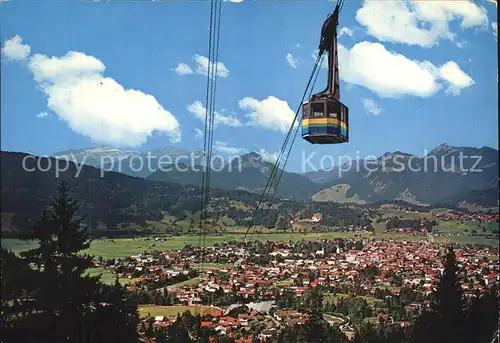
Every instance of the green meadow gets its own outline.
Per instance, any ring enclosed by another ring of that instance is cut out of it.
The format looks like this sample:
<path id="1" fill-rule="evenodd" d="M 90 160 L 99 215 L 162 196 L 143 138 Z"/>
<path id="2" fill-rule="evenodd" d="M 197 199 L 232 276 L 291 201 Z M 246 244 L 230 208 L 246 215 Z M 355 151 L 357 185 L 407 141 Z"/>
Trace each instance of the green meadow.
<path id="1" fill-rule="evenodd" d="M 422 240 L 432 240 L 435 242 L 442 242 L 464 244 L 476 244 L 498 247 L 498 239 L 488 239 L 482 236 L 456 235 L 441 237 L 435 237 L 411 236 L 394 233 L 384 233 L 379 231 L 374 234 L 368 233 L 350 233 L 340 232 L 318 233 L 292 233 L 256 234 L 247 236 L 247 240 L 274 241 L 292 241 L 337 238 L 353 238 L 358 237 L 378 239 L 415 241 Z M 181 236 L 176 236 L 164 241 L 156 241 L 153 239 L 135 238 L 96 239 L 92 241 L 90 249 L 86 252 L 96 256 L 100 256 L 105 259 L 112 258 L 123 258 L 154 250 L 166 251 L 182 249 L 187 244 L 195 246 L 199 246 L 200 242 L 199 236 L 192 236 L 185 235 Z M 17 253 L 31 249 L 36 247 L 36 243 L 30 242 L 24 242 L 17 239 L 9 238 L 2 238 L 2 246 Z M 238 240 L 243 241 L 246 237 L 241 234 L 225 234 L 221 235 L 209 235 L 205 236 L 203 245 L 209 246 L 219 243 Z M 463 226 L 455 230 L 463 232 Z"/>

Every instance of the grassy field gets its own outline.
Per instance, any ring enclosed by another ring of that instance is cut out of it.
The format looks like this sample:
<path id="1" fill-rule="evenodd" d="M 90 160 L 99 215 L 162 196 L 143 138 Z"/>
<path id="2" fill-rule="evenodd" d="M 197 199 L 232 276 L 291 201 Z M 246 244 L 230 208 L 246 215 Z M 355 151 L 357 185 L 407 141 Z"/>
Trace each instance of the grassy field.
<path id="1" fill-rule="evenodd" d="M 493 247 L 498 247 L 499 241 L 498 239 L 488 239 L 484 237 L 478 236 L 467 236 L 463 235 L 461 236 L 438 237 L 433 237 L 430 241 L 439 242 L 449 243 L 466 244 L 472 244 L 487 245 Z"/>
<path id="2" fill-rule="evenodd" d="M 490 208 L 486 207 L 482 207 L 464 202 L 459 203 L 459 207 L 464 208 L 470 211 L 471 212 L 486 212 L 491 210 L 495 212 L 498 212 L 498 208 L 494 207 Z"/>
<path id="3" fill-rule="evenodd" d="M 187 243 L 195 246 L 199 246 L 199 236 L 177 236 L 167 241 L 158 241 L 154 242 L 141 238 L 97 239 L 92 242 L 91 247 L 88 252 L 93 255 L 105 258 L 122 258 L 153 250 L 173 250 L 182 249 Z M 303 239 L 310 239 L 310 240 L 322 238 L 347 237 L 354 237 L 354 233 L 331 233 L 290 234 L 262 234 L 257 237 L 254 234 L 253 239 L 257 239 L 263 241 L 267 240 L 278 241 L 295 241 Z M 25 251 L 36 247 L 37 244 L 24 242 L 16 239 L 2 239 L 2 246 L 15 252 Z M 205 237 L 205 245 L 209 246 L 215 243 L 227 242 L 233 240 L 238 240 L 240 241 L 244 239 L 244 235 L 238 234 L 227 234 L 225 235 L 214 235 Z M 150 246 L 152 242 L 155 246 Z"/>
<path id="4" fill-rule="evenodd" d="M 345 184 L 338 184 L 336 185 L 321 191 L 313 196 L 313 200 L 318 201 L 332 201 L 342 203 L 347 203 L 364 204 L 367 202 L 360 199 L 358 194 L 354 194 L 352 197 L 347 196 L 347 193 L 352 186 Z"/>
<path id="5" fill-rule="evenodd" d="M 199 277 L 194 277 L 196 278 L 188 279 L 188 280 L 177 283 L 170 286 L 168 287 L 171 288 L 180 287 L 188 285 L 195 285 L 199 283 L 200 279 Z"/>
<path id="6" fill-rule="evenodd" d="M 88 253 L 105 258 L 122 258 L 153 250 L 159 250 L 164 251 L 182 249 L 187 243 L 195 246 L 199 246 L 199 237 L 194 235 L 190 236 L 177 236 L 167 241 L 153 241 L 140 238 L 95 239 L 92 243 Z M 305 234 L 301 233 L 266 234 L 254 235 L 246 238 L 256 240 L 285 241 L 312 240 L 326 238 L 352 238 L 356 237 L 401 240 L 413 241 L 424 240 L 429 240 L 430 238 L 418 236 L 409 236 L 396 233 L 386 233 L 378 232 L 374 234 L 367 234 L 336 232 L 331 232 L 327 233 L 309 233 Z M 436 242 L 452 242 L 462 244 L 480 244 L 494 246 L 498 246 L 498 240 L 494 239 L 487 239 L 483 237 L 462 235 L 463 236 L 437 237 L 431 238 Z M 8 238 L 9 239 L 2 239 L 2 246 L 15 252 L 19 252 L 35 248 L 36 244 Z M 244 235 L 238 234 L 225 234 L 223 235 L 210 235 L 205 237 L 205 245 L 208 246 L 218 243 L 244 239 Z"/>
<path id="7" fill-rule="evenodd" d="M 206 269 L 221 269 L 230 268 L 233 266 L 229 264 L 217 263 L 213 263 L 209 262 L 207 263 L 203 263 L 202 267 L 203 267 L 204 271 Z M 194 264 L 190 267 L 197 269 L 195 268 L 201 267 L 201 264 Z"/>
<path id="8" fill-rule="evenodd" d="M 384 233 L 386 229 L 386 223 L 377 223 L 376 220 L 372 220 L 372 225 L 374 228 L 376 233 Z"/>
<path id="9" fill-rule="evenodd" d="M 177 315 L 177 314 L 181 314 L 189 310 L 192 314 L 199 313 L 203 315 L 210 314 L 215 314 L 223 310 L 217 307 L 205 306 L 166 306 L 144 305 L 139 305 L 139 313 L 140 317 L 153 316 L 151 317 L 160 316 L 173 317 Z"/>
<path id="10" fill-rule="evenodd" d="M 417 212 L 419 213 L 412 212 L 406 213 L 406 211 L 400 211 L 393 208 L 384 208 L 379 210 L 382 212 L 382 217 L 385 218 L 398 217 L 401 219 L 416 219 L 420 218 L 429 219 L 433 219 L 435 218 L 435 214 L 431 212 Z"/>
<path id="11" fill-rule="evenodd" d="M 323 314 L 323 318 L 329 322 L 332 322 L 336 324 L 340 325 L 344 324 L 345 321 L 342 318 L 334 316 L 327 314 Z"/>
<path id="12" fill-rule="evenodd" d="M 88 275 L 92 276 L 96 276 L 100 274 L 102 274 L 101 279 L 103 283 L 110 284 L 114 284 L 116 275 L 110 271 L 104 268 L 98 267 L 96 268 L 92 268 L 88 271 Z M 120 278 L 119 281 L 122 285 L 127 285 L 135 282 L 136 279 L 132 278 Z"/>
<path id="13" fill-rule="evenodd" d="M 333 302 L 335 304 L 337 303 L 339 299 L 349 298 L 349 296 L 348 294 L 336 293 L 338 294 L 329 293 L 325 293 L 324 296 L 324 303 L 329 303 Z"/>
<path id="14" fill-rule="evenodd" d="M 434 228 L 444 233 L 463 234 L 471 233 L 470 232 L 475 229 L 478 233 L 482 233 L 481 227 L 485 227 L 488 233 L 491 233 L 496 228 L 498 228 L 499 223 L 482 223 L 471 221 L 469 221 L 462 223 L 459 221 L 440 221 L 439 224 Z"/>
<path id="15" fill-rule="evenodd" d="M 345 299 L 351 297 L 347 294 L 337 293 L 338 294 L 326 293 L 324 295 L 324 302 L 332 302 L 337 305 L 338 300 L 343 299 Z M 355 298 L 362 298 L 367 301 L 367 302 L 372 308 L 376 308 L 378 303 L 379 304 L 384 302 L 383 301 L 375 298 L 374 297 L 364 296 L 358 296 Z"/>
<path id="16" fill-rule="evenodd" d="M 276 286 L 281 287 L 286 286 L 290 286 L 294 284 L 292 283 L 294 283 L 292 279 L 291 278 L 289 279 L 283 280 L 276 284 Z"/>

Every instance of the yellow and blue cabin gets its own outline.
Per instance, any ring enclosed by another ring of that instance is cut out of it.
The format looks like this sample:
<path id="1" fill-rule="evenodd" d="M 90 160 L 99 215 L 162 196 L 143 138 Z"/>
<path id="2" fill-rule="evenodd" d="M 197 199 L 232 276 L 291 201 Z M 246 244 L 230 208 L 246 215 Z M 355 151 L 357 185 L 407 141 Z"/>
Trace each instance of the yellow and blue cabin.
<path id="1" fill-rule="evenodd" d="M 320 99 L 313 99 L 303 103 L 302 136 L 302 138 L 313 144 L 336 144 L 348 142 L 349 137 L 348 126 L 348 108 L 338 100 L 329 98 L 324 98 Z"/>

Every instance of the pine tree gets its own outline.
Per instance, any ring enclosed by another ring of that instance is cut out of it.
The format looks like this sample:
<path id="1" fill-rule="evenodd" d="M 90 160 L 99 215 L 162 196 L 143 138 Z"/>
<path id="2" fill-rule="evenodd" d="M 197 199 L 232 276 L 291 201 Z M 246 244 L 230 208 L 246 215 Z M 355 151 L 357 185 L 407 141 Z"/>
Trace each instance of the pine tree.
<path id="1" fill-rule="evenodd" d="M 157 330 L 155 333 L 155 343 L 166 343 L 166 336 L 163 330 Z"/>
<path id="2" fill-rule="evenodd" d="M 28 314 L 18 320 L 17 327 L 27 340 L 32 339 L 38 341 L 78 341 L 85 333 L 85 319 L 88 315 L 90 310 L 89 305 L 91 298 L 98 288 L 98 277 L 81 276 L 85 271 L 92 266 L 92 256 L 78 253 L 90 247 L 90 241 L 84 231 L 79 228 L 83 218 L 75 218 L 79 203 L 69 197 L 69 185 L 63 182 L 58 186 L 59 196 L 55 199 L 50 207 L 42 211 L 36 224 L 29 233 L 24 236 L 22 240 L 38 242 L 38 247 L 20 254 L 26 263 L 34 265 L 36 273 L 32 275 L 30 282 L 22 286 L 32 295 L 32 300 L 26 303 L 23 311 Z"/>
<path id="3" fill-rule="evenodd" d="M 380 342 L 382 337 L 381 337 L 380 333 L 376 330 L 372 324 L 368 323 L 363 323 L 356 331 L 355 336 L 353 342 L 354 343 L 375 343 Z"/>
<path id="4" fill-rule="evenodd" d="M 145 332 L 145 336 L 149 338 L 153 338 L 154 337 L 154 333 L 153 324 L 154 321 L 151 317 L 148 321 L 147 328 Z"/>
<path id="5" fill-rule="evenodd" d="M 490 342 L 499 325 L 498 310 L 499 307 L 498 286 L 494 286 L 481 296 L 473 300 L 467 312 L 467 330 L 468 342 Z"/>
<path id="6" fill-rule="evenodd" d="M 92 313 L 91 323 L 93 342 L 115 341 L 124 342 L 137 342 L 138 336 L 137 331 L 137 327 L 139 323 L 137 296 L 126 291 L 125 287 L 119 283 L 118 276 L 114 285 L 110 285 L 100 284 L 100 288 L 94 298 L 94 309 Z"/>
<path id="7" fill-rule="evenodd" d="M 79 204 L 69 196 L 69 185 L 63 182 L 58 187 L 59 194 L 50 207 L 42 211 L 36 224 L 22 239 L 38 243 L 38 247 L 22 253 L 19 259 L 11 254 L 5 253 L 6 260 L 1 263 L 10 263 L 2 277 L 2 284 L 7 286 L 8 294 L 17 298 L 12 304 L 16 306 L 14 314 L 11 310 L 8 326 L 9 337 L 2 337 L 4 342 L 18 342 L 22 338 L 22 342 L 87 342 L 92 338 L 94 342 L 104 341 L 136 342 L 138 318 L 137 311 L 137 304 L 119 283 L 113 286 L 103 285 L 99 276 L 93 277 L 84 274 L 92 265 L 93 256 L 81 253 L 90 247 L 90 239 L 80 225 L 84 218 L 76 218 Z M 18 268 L 17 274 L 13 268 Z"/>
<path id="8" fill-rule="evenodd" d="M 453 248 L 450 245 L 445 256 L 444 263 L 445 268 L 437 286 L 434 296 L 433 308 L 438 314 L 442 321 L 442 331 L 446 333 L 447 341 L 441 341 L 442 343 L 449 342 L 459 342 L 464 338 L 463 331 L 465 324 L 464 308 L 465 306 L 462 288 L 460 282 L 460 271 Z"/>
<path id="9" fill-rule="evenodd" d="M 455 318 L 462 317 L 464 308 L 463 293 L 460 283 L 460 271 L 453 248 L 450 246 L 444 259 L 444 270 L 442 275 L 439 280 L 434 296 L 433 308 L 440 314 L 444 316 L 449 316 Z"/>
<path id="10" fill-rule="evenodd" d="M 1 307 L 2 317 L 2 340 L 5 342 L 14 342 L 18 340 L 19 326 L 19 320 L 24 315 L 29 312 L 29 308 L 30 300 L 33 296 L 32 292 L 27 291 L 23 286 L 29 284 L 33 277 L 34 272 L 26 261 L 20 258 L 10 251 L 2 247 L 1 258 L 2 265 L 1 269 L 2 291 Z"/>
<path id="11" fill-rule="evenodd" d="M 172 324 L 172 325 L 168 327 L 167 332 L 167 340 L 165 340 L 169 343 L 192 343 L 189 333 L 186 329 L 181 323 L 181 320 L 177 320 L 177 321 Z M 179 319 L 179 315 L 178 318 Z"/>
<path id="12" fill-rule="evenodd" d="M 418 319 L 415 324 L 413 335 L 413 342 L 418 343 L 457 343 L 466 342 L 466 323 L 465 318 L 463 293 L 460 282 L 460 270 L 457 262 L 455 253 L 452 246 L 449 246 L 446 254 L 443 260 L 444 270 L 440 278 L 435 291 L 433 294 L 433 299 L 430 311 L 425 311 Z"/>
<path id="13" fill-rule="evenodd" d="M 346 336 L 336 327 L 331 326 L 323 317 L 323 296 L 319 288 L 320 287 L 312 287 L 309 293 L 306 306 L 310 317 L 308 321 L 302 327 L 300 333 L 297 337 L 304 336 L 305 340 L 296 342 L 321 343 L 340 343 L 347 342 Z"/>

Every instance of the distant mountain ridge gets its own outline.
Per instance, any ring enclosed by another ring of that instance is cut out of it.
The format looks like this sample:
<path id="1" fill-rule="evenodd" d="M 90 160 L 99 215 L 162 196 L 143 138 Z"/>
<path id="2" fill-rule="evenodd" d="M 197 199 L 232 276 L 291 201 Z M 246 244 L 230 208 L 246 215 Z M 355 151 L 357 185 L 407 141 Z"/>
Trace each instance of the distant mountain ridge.
<path id="1" fill-rule="evenodd" d="M 445 144 L 441 144 L 423 157 L 416 156 L 401 152 L 387 153 L 375 160 L 356 163 L 361 167 L 343 171 L 338 168 L 330 172 L 322 171 L 307 173 L 306 176 L 315 182 L 328 185 L 325 190 L 312 197 L 316 200 L 327 201 L 350 201 L 354 199 L 369 202 L 396 200 L 401 200 L 417 204 L 430 204 L 444 202 L 479 201 L 490 206 L 496 206 L 498 199 L 498 150 L 488 147 L 477 148 L 465 147 L 455 147 Z M 340 190 L 336 185 L 344 185 Z"/>
<path id="2" fill-rule="evenodd" d="M 105 172 L 95 167 L 84 165 L 77 165 L 71 162 L 59 164 L 59 173 L 57 173 L 57 159 L 43 157 L 43 170 L 36 168 L 36 156 L 23 153 L 1 151 L 0 156 L 1 178 L 1 211 L 2 231 L 23 231 L 36 221 L 40 211 L 51 202 L 57 191 L 57 185 L 62 181 L 68 182 L 71 187 L 71 196 L 76 198 L 81 204 L 79 214 L 87 216 L 85 223 L 94 229 L 112 235 L 121 230 L 119 226 L 133 224 L 144 226 L 148 220 L 159 221 L 163 219 L 165 210 L 171 215 L 182 217 L 185 211 L 194 213 L 200 210 L 201 200 L 201 188 L 197 186 L 185 186 L 180 184 L 167 182 L 156 182 L 115 172 Z M 250 203 L 256 203 L 259 195 L 239 190 L 233 192 L 211 188 L 211 197 L 230 197 L 234 199 L 246 199 Z"/>
<path id="3" fill-rule="evenodd" d="M 266 160 L 259 154 L 255 152 L 251 152 L 220 166 L 211 172 L 210 187 L 222 189 L 235 190 L 245 190 L 252 193 L 263 191 L 268 181 L 274 165 Z M 281 179 L 276 191 L 276 196 L 281 197 L 291 197 L 297 200 L 306 200 L 311 199 L 312 195 L 324 187 L 317 184 L 300 174 L 283 171 Z M 173 168 L 169 171 L 157 171 L 147 177 L 148 180 L 157 181 L 165 181 L 183 184 L 201 184 L 202 176 L 202 167 L 198 165 L 193 168 L 183 171 Z"/>
<path id="4" fill-rule="evenodd" d="M 101 175 L 101 170 L 94 167 L 69 163 L 67 169 L 65 164 L 60 168 L 65 170 L 56 174 L 56 159 L 44 159 L 44 171 L 34 168 L 37 162 L 31 159 L 26 161 L 27 168 L 23 168 L 23 160 L 31 155 L 13 152 L 1 152 L 1 215 L 10 214 L 14 216 L 12 226 L 22 230 L 26 228 L 37 219 L 38 212 L 45 206 L 49 204 L 51 199 L 56 193 L 56 185 L 62 181 L 68 182 L 72 189 L 72 195 L 82 201 L 81 210 L 85 213 L 90 213 L 91 219 L 105 223 L 108 227 L 112 227 L 119 222 L 134 222 L 139 223 L 148 218 L 162 218 L 159 208 L 167 208 L 177 203 L 180 197 L 197 193 L 180 185 L 164 183 L 158 185 L 149 181 L 114 172 L 107 172 Z"/>
<path id="5" fill-rule="evenodd" d="M 119 223 L 142 223 L 146 220 L 162 218 L 161 208 L 171 211 L 198 211 L 200 204 L 201 165 L 184 165 L 185 171 L 173 168 L 169 171 L 157 171 L 145 178 L 135 177 L 115 172 L 103 172 L 96 167 L 70 163 L 68 168 L 56 176 L 55 163 L 57 159 L 44 159 L 43 167 L 50 160 L 51 166 L 47 171 L 35 170 L 29 171 L 23 168 L 23 159 L 37 157 L 23 153 L 1 152 L 1 204 L 2 220 L 12 221 L 14 227 L 25 228 L 35 219 L 39 211 L 55 193 L 57 183 L 63 180 L 71 183 L 74 195 L 82 200 L 86 212 L 90 211 L 93 218 L 113 229 Z M 426 165 L 432 171 L 399 171 L 398 161 L 408 161 L 413 156 L 402 153 L 389 153 L 367 163 L 368 168 L 347 171 L 340 175 L 329 175 L 325 170 L 319 173 L 324 182 L 313 182 L 314 174 L 303 175 L 284 171 L 276 193 L 277 197 L 288 197 L 297 200 L 310 200 L 357 204 L 363 206 L 386 202 L 404 202 L 423 206 L 429 204 L 476 204 L 482 207 L 493 207 L 498 205 L 498 151 L 491 148 L 459 148 L 443 146 L 428 153 L 439 161 L 442 156 L 445 163 L 436 166 L 431 158 Z M 251 205 L 256 203 L 269 178 L 273 165 L 256 153 L 250 153 L 223 165 L 211 174 L 210 186 L 214 193 L 245 194 Z M 415 156 L 412 161 L 414 167 L 423 167 L 422 158 Z M 465 154 L 476 157 L 471 160 L 464 159 L 460 162 L 458 157 Z M 34 168 L 36 161 L 29 159 L 27 168 Z M 480 172 L 470 171 L 471 168 L 483 170 Z M 92 151 L 97 155 L 103 151 Z M 122 157 L 121 152 L 114 152 Z"/>
<path id="6" fill-rule="evenodd" d="M 381 201 L 401 200 L 415 204 L 430 204 L 444 202 L 458 203 L 479 201 L 483 204 L 496 205 L 498 200 L 498 167 L 498 150 L 488 147 L 477 148 L 452 146 L 447 144 L 441 144 L 430 151 L 426 156 L 420 157 L 400 151 L 388 152 L 375 159 L 354 161 L 331 171 L 318 171 L 301 174 L 284 171 L 276 194 L 282 197 L 293 197 L 299 200 L 311 199 L 319 201 L 352 202 L 360 204 Z M 116 149 L 107 147 L 96 148 L 66 151 L 56 154 L 59 158 L 70 157 L 81 163 L 155 181 L 164 181 L 182 184 L 200 185 L 202 178 L 202 152 L 193 153 L 176 147 L 169 147 L 153 150 L 149 154 L 153 156 L 167 156 L 171 158 L 162 160 L 163 171 L 157 158 L 153 158 L 150 170 L 146 164 L 148 152 Z M 264 189 L 273 166 L 258 153 L 252 152 L 230 162 L 218 160 L 213 167 L 211 175 L 211 187 L 232 190 L 242 189 L 254 193 L 259 193 Z M 141 158 L 144 164 L 140 169 Z M 102 166 L 103 157 L 106 163 Z M 121 165 L 117 162 L 121 159 Z"/>
<path id="7" fill-rule="evenodd" d="M 200 185 L 202 181 L 203 152 L 190 152 L 186 150 L 174 147 L 168 147 L 145 152 L 118 149 L 104 146 L 94 148 L 63 151 L 53 155 L 57 158 L 64 158 L 74 162 L 121 173 L 135 177 L 139 177 L 154 181 L 163 181 L 187 185 Z M 245 190 L 252 193 L 263 192 L 274 165 L 254 151 L 229 161 L 224 161 L 219 158 L 211 160 L 211 187 L 232 190 Z M 277 196 L 293 197 L 299 200 L 311 199 L 312 195 L 323 188 L 302 175 L 285 171 L 276 192 Z M 148 166 L 148 154 L 154 157 Z"/>
<path id="8" fill-rule="evenodd" d="M 81 149 L 74 149 L 58 152 L 52 155 L 54 158 L 67 159 L 75 163 L 83 164 L 95 167 L 100 167 L 103 162 L 116 161 L 122 158 L 128 158 L 133 156 L 140 155 L 140 152 L 131 150 L 125 150 L 104 146 L 98 146 L 93 148 Z"/>
<path id="9" fill-rule="evenodd" d="M 163 165 L 168 165 L 180 160 L 199 159 L 203 156 L 203 152 L 190 152 L 184 149 L 173 147 L 168 147 L 156 149 L 149 151 L 141 151 L 127 150 L 104 146 L 99 146 L 93 148 L 62 151 L 54 154 L 53 157 L 61 159 L 67 159 L 72 162 L 103 169 L 107 171 L 113 171 L 122 173 L 131 176 L 145 178 L 157 170 Z"/>

